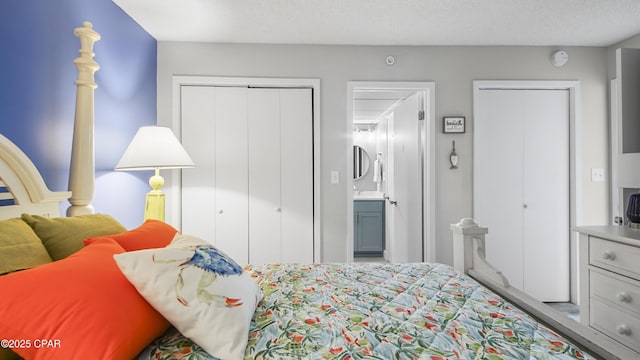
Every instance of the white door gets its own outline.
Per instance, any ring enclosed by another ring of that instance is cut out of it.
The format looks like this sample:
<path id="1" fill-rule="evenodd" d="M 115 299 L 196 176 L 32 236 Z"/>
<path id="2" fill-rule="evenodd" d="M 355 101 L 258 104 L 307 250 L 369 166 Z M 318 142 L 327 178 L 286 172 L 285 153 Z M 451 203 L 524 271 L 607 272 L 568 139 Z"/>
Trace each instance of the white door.
<path id="1" fill-rule="evenodd" d="M 419 95 L 414 93 L 395 109 L 388 123 L 389 169 L 388 195 L 389 199 L 386 204 L 386 214 L 389 225 L 387 247 L 389 257 L 391 262 L 422 262 L 422 213 L 420 172 L 422 168 L 420 164 L 420 148 L 419 144 L 420 136 L 418 114 L 420 110 Z"/>
<path id="2" fill-rule="evenodd" d="M 312 93 L 311 89 L 280 89 L 281 127 L 281 186 L 283 190 L 281 194 L 282 254 L 280 261 L 284 263 L 296 262 L 309 263 L 314 262 L 314 240 L 313 227 L 314 223 L 313 172 L 313 130 Z"/>
<path id="3" fill-rule="evenodd" d="M 282 249 L 281 244 L 281 225 L 280 221 L 281 207 L 280 201 L 281 195 L 280 179 L 281 175 L 280 156 L 280 109 L 279 92 L 271 89 L 251 89 L 249 96 L 248 118 L 249 122 L 249 220 L 249 262 L 258 263 L 279 262 Z"/>
<path id="4" fill-rule="evenodd" d="M 480 90 L 477 104 L 474 136 L 475 148 L 474 159 L 476 163 L 474 177 L 474 216 L 479 223 L 490 228 L 490 236 L 486 246 L 488 260 L 504 273 L 513 286 L 542 301 L 569 301 L 569 279 L 569 90 Z"/>
<path id="5" fill-rule="evenodd" d="M 313 165 L 313 142 L 312 89 L 264 89 L 241 87 L 181 86 L 181 129 L 183 144 L 198 166 L 182 176 L 182 231 L 210 241 L 240 263 L 314 262 Z"/>
<path id="6" fill-rule="evenodd" d="M 184 172 L 182 178 L 182 228 L 184 232 L 198 236 L 212 243 L 241 263 L 246 263 L 248 259 L 248 192 L 247 121 L 247 88 L 232 87 L 181 86 L 181 94 L 182 138 L 184 147 L 197 165 L 192 171 Z"/>
<path id="7" fill-rule="evenodd" d="M 249 127 L 249 262 L 253 264 L 289 262 L 313 263 L 313 158 L 311 138 L 312 138 L 311 89 L 250 89 L 248 113 Z"/>

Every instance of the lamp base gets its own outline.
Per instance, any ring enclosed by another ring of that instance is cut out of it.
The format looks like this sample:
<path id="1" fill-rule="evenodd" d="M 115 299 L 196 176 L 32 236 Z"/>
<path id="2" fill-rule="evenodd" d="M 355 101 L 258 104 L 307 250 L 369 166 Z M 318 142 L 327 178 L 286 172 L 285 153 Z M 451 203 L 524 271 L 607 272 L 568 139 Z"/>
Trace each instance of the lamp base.
<path id="1" fill-rule="evenodd" d="M 164 193 L 159 191 L 153 190 L 146 194 L 146 203 L 145 207 L 144 220 L 152 219 L 159 220 L 165 222 L 165 198 Z"/>
<path id="2" fill-rule="evenodd" d="M 159 220 L 165 222 L 165 197 L 161 189 L 164 184 L 164 179 L 159 174 L 159 168 L 156 168 L 154 176 L 150 177 L 149 183 L 152 189 L 146 196 L 146 203 L 145 207 L 144 220 L 151 219 Z"/>

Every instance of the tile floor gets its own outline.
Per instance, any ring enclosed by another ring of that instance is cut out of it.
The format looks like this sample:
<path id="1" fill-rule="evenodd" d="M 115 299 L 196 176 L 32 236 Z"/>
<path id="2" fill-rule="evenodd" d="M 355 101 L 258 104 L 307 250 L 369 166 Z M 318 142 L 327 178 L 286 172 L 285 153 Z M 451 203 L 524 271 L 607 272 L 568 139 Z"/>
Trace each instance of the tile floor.
<path id="1" fill-rule="evenodd" d="M 548 305 L 565 314 L 570 318 L 576 321 L 579 321 L 579 306 L 575 304 L 569 303 L 559 302 L 561 303 L 545 303 Z"/>

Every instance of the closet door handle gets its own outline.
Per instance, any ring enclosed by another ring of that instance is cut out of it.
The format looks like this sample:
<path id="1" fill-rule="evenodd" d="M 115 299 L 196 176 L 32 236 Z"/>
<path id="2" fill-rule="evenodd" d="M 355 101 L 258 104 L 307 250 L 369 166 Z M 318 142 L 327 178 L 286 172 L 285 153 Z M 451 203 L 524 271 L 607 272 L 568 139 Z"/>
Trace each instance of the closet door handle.
<path id="1" fill-rule="evenodd" d="M 218 214 L 223 214 L 224 210 L 223 209 L 219 209 L 217 210 Z"/>
<path id="2" fill-rule="evenodd" d="M 283 210 L 279 207 L 276 207 L 275 210 L 276 212 L 280 212 Z"/>

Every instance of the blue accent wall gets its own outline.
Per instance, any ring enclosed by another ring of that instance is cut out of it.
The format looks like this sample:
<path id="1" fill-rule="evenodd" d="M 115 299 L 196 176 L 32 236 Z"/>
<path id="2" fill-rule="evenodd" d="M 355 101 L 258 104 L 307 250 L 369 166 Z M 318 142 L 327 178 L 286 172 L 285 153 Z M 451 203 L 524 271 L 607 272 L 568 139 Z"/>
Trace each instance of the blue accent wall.
<path id="1" fill-rule="evenodd" d="M 129 173 L 112 171 L 139 126 L 156 124 L 156 89 L 157 41 L 110 0 L 1 0 L 0 7 L 2 18 L 0 25 L 0 90 L 0 132 L 19 146 L 31 158 L 51 190 L 67 190 L 75 106 L 77 70 L 71 61 L 78 56 L 79 41 L 72 31 L 88 20 L 102 37 L 94 46 L 95 58 L 101 68 L 95 76 L 98 87 L 95 92 L 95 119 L 96 183 L 94 205 L 97 212 L 111 214 L 129 228 L 142 224 L 145 196 L 148 189 L 147 179 L 151 174 L 146 172 Z"/>

